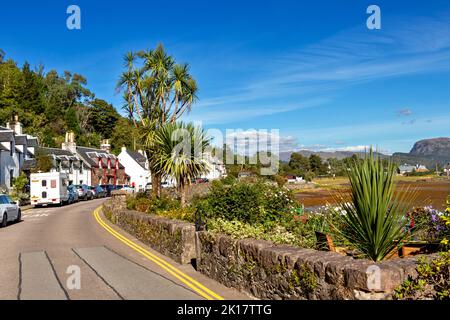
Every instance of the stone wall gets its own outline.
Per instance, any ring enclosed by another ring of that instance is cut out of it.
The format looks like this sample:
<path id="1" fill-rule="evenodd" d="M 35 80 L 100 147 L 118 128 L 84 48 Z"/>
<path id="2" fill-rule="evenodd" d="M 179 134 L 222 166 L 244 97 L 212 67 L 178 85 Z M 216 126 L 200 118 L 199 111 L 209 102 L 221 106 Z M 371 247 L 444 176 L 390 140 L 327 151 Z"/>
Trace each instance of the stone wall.
<path id="1" fill-rule="evenodd" d="M 126 209 L 125 202 L 125 194 L 118 192 L 113 192 L 112 199 L 104 203 L 103 210 L 104 214 L 109 220 L 134 236 L 141 241 L 163 254 L 182 264 L 189 264 L 195 257 L 195 227 L 193 224 L 169 219 Z"/>
<path id="2" fill-rule="evenodd" d="M 236 240 L 227 236 L 203 231 L 197 233 L 193 224 L 177 221 L 128 210 L 125 205 L 126 194 L 122 192 L 114 192 L 112 199 L 104 203 L 104 212 L 108 219 L 156 250 L 180 263 L 186 264 L 196 259 L 197 270 L 207 276 L 225 285 L 250 294 L 255 297 L 262 299 L 309 299 L 313 300 L 340 299 L 362 300 L 369 299 L 390 299 L 394 290 L 409 275 L 414 276 L 416 272 L 417 258 L 394 259 L 378 263 L 346 256 L 337 253 L 305 249 L 283 245 L 276 245 L 267 241 L 250 239 Z"/>
<path id="3" fill-rule="evenodd" d="M 395 259 L 375 264 L 367 260 L 358 260 L 332 252 L 325 252 L 309 249 L 302 249 L 294 247 L 277 245 L 266 241 L 249 239 L 243 240 L 236 240 L 224 235 L 216 235 L 206 232 L 198 232 L 196 237 L 197 249 L 197 265 L 198 271 L 227 286 L 235 288 L 261 299 L 309 299 L 313 300 L 334 299 L 369 300 L 378 299 L 390 299 L 394 290 L 409 275 L 414 275 L 417 262 L 416 258 Z"/>

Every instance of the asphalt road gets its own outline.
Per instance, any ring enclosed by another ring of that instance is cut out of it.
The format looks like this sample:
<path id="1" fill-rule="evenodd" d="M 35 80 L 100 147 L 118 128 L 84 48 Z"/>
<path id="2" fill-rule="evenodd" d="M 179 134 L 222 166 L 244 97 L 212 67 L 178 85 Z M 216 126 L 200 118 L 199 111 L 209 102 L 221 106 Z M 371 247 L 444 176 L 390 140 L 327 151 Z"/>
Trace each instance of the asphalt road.
<path id="1" fill-rule="evenodd" d="M 201 295 L 176 277 L 108 233 L 93 217 L 93 211 L 100 206 L 103 200 L 96 200 L 63 207 L 47 207 L 29 210 L 23 213 L 23 221 L 0 230 L 0 299 L 22 299 L 26 300 L 43 299 L 47 300 L 114 299 L 157 299 L 188 300 L 205 299 Z M 181 266 L 147 247 L 128 234 L 113 226 L 111 227 L 158 257 L 163 259 L 199 283 L 226 299 L 248 299 L 248 297 L 234 290 L 225 287 L 198 273 L 190 266 Z"/>

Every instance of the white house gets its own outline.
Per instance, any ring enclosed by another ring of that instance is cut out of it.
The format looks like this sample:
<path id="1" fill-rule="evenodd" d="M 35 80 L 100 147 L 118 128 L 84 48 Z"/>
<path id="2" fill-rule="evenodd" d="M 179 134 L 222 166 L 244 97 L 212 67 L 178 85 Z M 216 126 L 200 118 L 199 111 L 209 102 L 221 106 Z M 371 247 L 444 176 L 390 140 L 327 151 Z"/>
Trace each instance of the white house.
<path id="1" fill-rule="evenodd" d="M 130 178 L 130 185 L 135 187 L 137 191 L 141 191 L 145 190 L 147 183 L 151 182 L 151 173 L 149 169 L 149 164 L 147 158 L 142 150 L 136 151 L 129 150 L 128 151 L 126 147 L 122 147 L 121 153 L 118 156 L 119 161 L 125 168 L 125 172 Z"/>
<path id="2" fill-rule="evenodd" d="M 100 149 L 88 147 L 77 146 L 75 140 L 75 136 L 73 132 L 66 132 L 65 142 L 62 145 L 61 149 L 55 148 L 47 148 L 39 147 L 40 152 L 49 156 L 53 162 L 52 172 L 62 172 L 68 174 L 69 178 L 69 184 L 75 184 L 79 185 L 83 184 L 95 186 L 105 184 L 124 184 L 128 183 L 128 177 L 125 172 L 123 165 L 114 154 L 110 153 L 110 146 L 108 141 L 104 140 Z"/>
<path id="3" fill-rule="evenodd" d="M 0 187 L 10 190 L 13 184 L 13 179 L 19 176 L 23 171 L 27 173 L 30 167 L 30 165 L 34 160 L 35 147 L 37 146 L 37 138 L 22 133 L 22 125 L 19 121 L 16 115 L 11 123 L 7 123 L 5 127 L 0 127 Z"/>
<path id="4" fill-rule="evenodd" d="M 208 164 L 208 172 L 202 175 L 200 178 L 205 178 L 209 180 L 213 180 L 220 179 L 226 176 L 226 170 L 225 166 L 222 161 L 215 157 L 209 154 L 206 154 L 205 157 Z"/>

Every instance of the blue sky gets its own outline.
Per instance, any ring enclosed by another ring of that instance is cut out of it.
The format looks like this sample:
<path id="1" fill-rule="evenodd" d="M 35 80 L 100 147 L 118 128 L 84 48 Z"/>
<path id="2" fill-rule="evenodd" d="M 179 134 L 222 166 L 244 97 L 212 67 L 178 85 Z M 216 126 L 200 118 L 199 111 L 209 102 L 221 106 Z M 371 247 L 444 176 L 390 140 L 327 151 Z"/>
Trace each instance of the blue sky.
<path id="1" fill-rule="evenodd" d="M 356 150 L 368 145 L 377 146 L 386 152 L 408 151 L 416 140 L 450 135 L 450 80 L 450 4 L 448 0 L 421 1 L 364 1 L 360 0 L 274 1 L 131 1 L 111 4 L 107 1 L 26 1 L 4 3 L 0 10 L 0 48 L 21 64 L 26 60 L 33 65 L 44 64 L 47 69 L 68 70 L 86 75 L 91 90 L 120 109 L 122 96 L 115 93 L 115 84 L 122 69 L 122 56 L 126 51 L 151 48 L 161 41 L 179 62 L 188 62 L 199 84 L 199 102 L 186 120 L 201 121 L 206 128 L 231 129 L 280 129 L 281 150 L 305 148 L 319 150 Z M 69 31 L 66 27 L 66 8 L 71 4 L 79 4 L 82 14 L 82 31 Z M 381 7 L 382 30 L 369 30 L 366 26 L 366 9 L 372 3 Z"/>

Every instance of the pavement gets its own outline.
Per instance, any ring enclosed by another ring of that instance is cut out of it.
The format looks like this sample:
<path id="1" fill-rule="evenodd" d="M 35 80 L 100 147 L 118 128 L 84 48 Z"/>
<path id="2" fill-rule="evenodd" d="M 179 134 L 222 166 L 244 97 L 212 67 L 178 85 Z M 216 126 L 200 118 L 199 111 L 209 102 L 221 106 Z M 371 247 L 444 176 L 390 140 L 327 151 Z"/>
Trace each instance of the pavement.
<path id="1" fill-rule="evenodd" d="M 96 210 L 104 200 L 94 200 L 63 207 L 46 207 L 24 211 L 22 215 L 23 221 L 0 229 L 0 255 L 1 259 L 0 288 L 0 300 L 159 300 L 165 299 L 174 300 L 202 300 L 207 299 L 246 300 L 251 298 L 233 289 L 224 286 L 200 274 L 191 265 L 181 265 L 153 250 L 116 226 L 112 225 Z M 92 214 L 97 211 L 97 218 Z"/>

